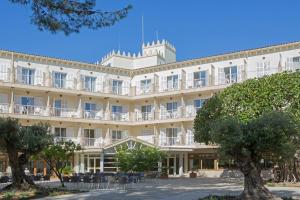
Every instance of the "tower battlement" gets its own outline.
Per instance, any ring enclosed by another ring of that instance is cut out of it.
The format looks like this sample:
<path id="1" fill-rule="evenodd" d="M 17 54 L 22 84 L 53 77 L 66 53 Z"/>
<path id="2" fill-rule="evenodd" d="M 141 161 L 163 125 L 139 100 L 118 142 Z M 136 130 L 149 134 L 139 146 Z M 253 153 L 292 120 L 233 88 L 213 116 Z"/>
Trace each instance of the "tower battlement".
<path id="1" fill-rule="evenodd" d="M 104 65 L 114 67 L 137 68 L 155 65 L 163 64 L 177 61 L 176 60 L 176 50 L 174 46 L 170 43 L 165 40 L 160 41 L 159 40 L 155 41 L 151 43 L 142 44 L 142 51 L 137 53 L 132 53 L 118 50 L 118 51 L 113 50 L 104 56 L 101 60 L 101 64 Z"/>

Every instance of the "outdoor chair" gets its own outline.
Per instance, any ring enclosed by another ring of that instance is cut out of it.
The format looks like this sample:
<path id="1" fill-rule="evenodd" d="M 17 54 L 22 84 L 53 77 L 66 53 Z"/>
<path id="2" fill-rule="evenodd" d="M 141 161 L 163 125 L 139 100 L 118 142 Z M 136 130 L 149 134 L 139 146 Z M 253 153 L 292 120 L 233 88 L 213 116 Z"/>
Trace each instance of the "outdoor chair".
<path id="1" fill-rule="evenodd" d="M 43 175 L 43 180 L 46 181 L 50 181 L 50 175 L 48 174 L 44 176 Z"/>
<path id="2" fill-rule="evenodd" d="M 77 175 L 73 175 L 72 177 L 71 175 L 71 180 L 70 178 L 72 185 L 73 186 L 75 187 L 75 185 L 77 189 L 78 187 L 78 186 L 81 181 L 81 177 Z M 73 187 L 71 188 L 75 189 Z"/>
<path id="3" fill-rule="evenodd" d="M 39 175 L 34 176 L 33 179 L 35 181 L 40 181 L 42 177 L 42 176 L 38 174 Z"/>
<path id="4" fill-rule="evenodd" d="M 63 176 L 63 182 L 67 183 L 70 182 L 70 177 L 66 176 Z"/>
<path id="5" fill-rule="evenodd" d="M 124 190 L 125 190 L 125 187 L 127 183 L 128 179 L 126 176 L 121 176 L 120 178 L 119 176 L 118 183 L 118 189 L 120 189 L 120 188 Z"/>
<path id="6" fill-rule="evenodd" d="M 9 177 L 7 176 L 2 176 L 0 179 L 0 183 L 8 183 L 9 181 Z"/>
<path id="7" fill-rule="evenodd" d="M 94 175 L 92 178 L 92 188 L 97 189 L 99 189 L 101 185 L 100 186 L 101 182 L 101 178 L 100 175 Z"/>
<path id="8" fill-rule="evenodd" d="M 91 179 L 90 175 L 84 175 L 83 178 L 84 187 L 88 187 L 86 188 L 90 189 L 91 183 Z"/>

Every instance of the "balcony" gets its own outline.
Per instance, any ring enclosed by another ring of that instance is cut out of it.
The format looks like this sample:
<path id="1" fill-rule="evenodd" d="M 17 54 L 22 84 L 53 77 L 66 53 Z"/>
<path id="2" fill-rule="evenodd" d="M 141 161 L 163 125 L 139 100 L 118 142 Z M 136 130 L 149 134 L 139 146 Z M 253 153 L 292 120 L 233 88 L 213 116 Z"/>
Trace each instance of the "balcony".
<path id="1" fill-rule="evenodd" d="M 153 84 L 150 85 L 137 87 L 136 90 L 136 95 L 144 95 L 153 94 L 155 90 L 155 88 Z"/>
<path id="2" fill-rule="evenodd" d="M 17 104 L 15 105 L 14 106 L 14 113 L 17 114 L 26 115 L 43 116 L 47 116 L 47 111 L 46 107 L 40 106 L 24 105 Z"/>
<path id="3" fill-rule="evenodd" d="M 86 119 L 104 119 L 103 112 L 101 111 L 86 111 L 86 109 L 83 113 L 83 117 Z"/>
<path id="4" fill-rule="evenodd" d="M 176 109 L 178 110 L 166 111 L 160 113 L 160 118 L 161 120 L 174 119 L 181 118 L 182 116 L 182 114 L 181 109 Z"/>
<path id="5" fill-rule="evenodd" d="M 112 112 L 111 115 L 111 120 L 116 121 L 129 121 L 129 113 L 124 113 Z"/>
<path id="6" fill-rule="evenodd" d="M 292 63 L 287 63 L 285 70 L 288 71 L 296 71 L 300 70 L 300 62 L 290 62 Z"/>
<path id="7" fill-rule="evenodd" d="M 51 115 L 56 117 L 60 117 L 75 118 L 80 118 L 79 111 L 78 113 L 77 109 L 73 108 L 54 108 L 56 107 L 52 108 L 52 110 Z"/>
<path id="8" fill-rule="evenodd" d="M 170 146 L 181 145 L 181 143 L 178 137 L 160 137 L 159 146 Z"/>
<path id="9" fill-rule="evenodd" d="M 58 142 L 63 141 L 71 141 L 77 144 L 79 143 L 78 139 L 75 137 L 56 137 L 55 136 L 54 141 Z"/>
<path id="10" fill-rule="evenodd" d="M 136 115 L 136 121 L 148 121 L 153 120 L 155 119 L 154 114 L 154 112 L 137 112 Z"/>
<path id="11" fill-rule="evenodd" d="M 44 78 L 43 76 L 31 75 L 26 75 L 20 74 L 17 76 L 16 83 L 25 85 L 29 85 L 44 86 Z"/>
<path id="12" fill-rule="evenodd" d="M 0 113 L 9 113 L 9 104 L 7 103 L 0 103 Z"/>
<path id="13" fill-rule="evenodd" d="M 10 80 L 10 74 L 7 69 L 2 70 L 4 71 L 0 71 L 0 81 L 7 82 L 11 81 Z"/>
<path id="14" fill-rule="evenodd" d="M 96 138 L 82 137 L 81 140 L 81 145 L 84 147 L 96 147 L 100 148 L 104 146 L 104 144 L 102 140 L 102 138 Z"/>

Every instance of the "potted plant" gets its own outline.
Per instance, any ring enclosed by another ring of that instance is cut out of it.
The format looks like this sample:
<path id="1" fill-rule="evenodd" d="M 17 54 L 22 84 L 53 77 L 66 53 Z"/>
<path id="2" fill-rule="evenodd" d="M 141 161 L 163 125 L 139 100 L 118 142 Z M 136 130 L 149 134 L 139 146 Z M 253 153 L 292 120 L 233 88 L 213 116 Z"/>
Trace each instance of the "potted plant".
<path id="1" fill-rule="evenodd" d="M 189 173 L 189 177 L 192 178 L 196 178 L 197 177 L 197 173 L 195 172 L 196 170 L 197 169 L 193 167 L 192 170 L 193 171 Z"/>

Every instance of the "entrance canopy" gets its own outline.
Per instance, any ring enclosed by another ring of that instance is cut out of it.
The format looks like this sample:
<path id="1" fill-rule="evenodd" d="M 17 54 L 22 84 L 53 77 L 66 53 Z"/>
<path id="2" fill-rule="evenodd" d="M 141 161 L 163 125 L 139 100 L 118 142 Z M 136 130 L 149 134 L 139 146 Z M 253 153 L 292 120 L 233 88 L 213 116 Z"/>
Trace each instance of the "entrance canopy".
<path id="1" fill-rule="evenodd" d="M 120 140 L 119 141 L 114 143 L 110 145 L 105 147 L 103 150 L 105 154 L 112 154 L 116 153 L 116 150 L 120 147 L 126 147 L 132 149 L 134 149 L 144 147 L 150 147 L 154 148 L 156 147 L 155 145 L 145 141 L 137 138 L 135 137 L 128 137 L 128 138 Z"/>

